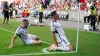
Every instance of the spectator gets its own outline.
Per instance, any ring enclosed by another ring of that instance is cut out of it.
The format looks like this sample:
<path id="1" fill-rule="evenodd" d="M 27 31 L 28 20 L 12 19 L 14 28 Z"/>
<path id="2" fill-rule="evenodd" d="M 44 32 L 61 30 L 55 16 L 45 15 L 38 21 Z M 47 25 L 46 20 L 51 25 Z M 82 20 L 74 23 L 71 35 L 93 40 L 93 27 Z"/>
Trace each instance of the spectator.
<path id="1" fill-rule="evenodd" d="M 77 8 L 75 4 L 73 3 L 72 2 L 70 10 L 77 10 Z"/>
<path id="2" fill-rule="evenodd" d="M 62 5 L 61 0 L 59 4 L 58 2 L 58 9 L 61 10 L 62 9 Z"/>
<path id="3" fill-rule="evenodd" d="M 42 20 L 43 18 L 44 6 L 43 2 L 40 3 L 40 9 L 39 7 L 40 12 L 39 13 L 39 22 L 42 23 L 43 23 Z"/>
<path id="4" fill-rule="evenodd" d="M 86 4 L 86 5 L 88 9 L 88 11 L 92 12 L 91 11 L 90 6 L 92 6 L 91 0 L 90 2 L 89 0 Z"/>
<path id="5" fill-rule="evenodd" d="M 91 17 L 90 15 L 91 20 L 91 24 L 90 22 L 91 27 L 93 27 L 93 30 L 96 30 L 95 24 L 96 22 L 97 10 L 96 5 L 95 7 L 95 2 L 93 2 L 91 8 L 90 6 L 91 12 Z"/>
<path id="6" fill-rule="evenodd" d="M 4 8 L 4 2 L 2 0 L 1 5 L 1 9 L 5 9 Z M 2 10 L 2 14 L 5 14 L 3 12 L 5 11 Z"/>
<path id="7" fill-rule="evenodd" d="M 99 26 L 100 16 L 100 1 L 97 1 L 97 5 L 96 6 L 98 11 L 97 14 L 98 14 L 97 19 L 97 23 Z"/>
<path id="8" fill-rule="evenodd" d="M 85 10 L 86 6 L 83 2 L 80 8 L 80 10 Z"/>
<path id="9" fill-rule="evenodd" d="M 26 17 L 29 17 L 29 11 L 26 7 L 25 9 Z"/>
<path id="10" fill-rule="evenodd" d="M 13 13 L 13 3 L 11 3 L 9 7 L 10 11 L 10 16 L 9 14 L 10 18 L 11 19 L 12 19 Z"/>
<path id="11" fill-rule="evenodd" d="M 26 15 L 25 10 L 21 13 L 22 17 L 26 17 Z"/>
<path id="12" fill-rule="evenodd" d="M 45 7 L 46 9 L 48 5 L 49 7 L 49 4 L 50 0 L 46 0 L 44 1 L 45 3 Z"/>
<path id="13" fill-rule="evenodd" d="M 3 8 L 4 14 L 4 19 L 3 23 L 4 25 L 6 20 L 6 24 L 8 24 L 9 18 L 9 11 L 8 2 L 6 0 L 4 3 L 4 10 Z"/>
<path id="14" fill-rule="evenodd" d="M 21 14 L 23 18 L 24 17 L 28 17 L 29 15 L 29 11 L 26 7 Z"/>
<path id="15" fill-rule="evenodd" d="M 90 11 L 89 13 L 88 9 L 86 9 L 84 19 L 84 23 L 87 23 L 88 21 L 89 24 L 90 18 Z M 86 22 L 86 21 L 87 21 L 87 22 Z"/>

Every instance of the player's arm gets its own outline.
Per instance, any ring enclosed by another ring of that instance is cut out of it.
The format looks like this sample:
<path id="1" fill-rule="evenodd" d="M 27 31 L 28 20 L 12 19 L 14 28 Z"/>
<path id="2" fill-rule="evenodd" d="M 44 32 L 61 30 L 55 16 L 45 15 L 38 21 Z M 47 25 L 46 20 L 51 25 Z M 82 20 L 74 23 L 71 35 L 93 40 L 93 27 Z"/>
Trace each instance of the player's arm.
<path id="1" fill-rule="evenodd" d="M 44 25 L 38 24 L 30 24 L 30 26 L 38 26 L 42 27 Z"/>
<path id="2" fill-rule="evenodd" d="M 51 23 L 51 32 L 54 43 L 54 45 L 58 46 L 57 40 L 55 35 L 56 25 L 55 23 Z"/>
<path id="3" fill-rule="evenodd" d="M 9 48 L 13 48 L 15 40 L 17 37 L 17 35 L 15 34 L 12 39 L 10 44 Z"/>
<path id="4" fill-rule="evenodd" d="M 54 45 L 58 46 L 58 44 L 55 34 L 55 32 L 52 32 L 52 36 L 54 41 Z"/>

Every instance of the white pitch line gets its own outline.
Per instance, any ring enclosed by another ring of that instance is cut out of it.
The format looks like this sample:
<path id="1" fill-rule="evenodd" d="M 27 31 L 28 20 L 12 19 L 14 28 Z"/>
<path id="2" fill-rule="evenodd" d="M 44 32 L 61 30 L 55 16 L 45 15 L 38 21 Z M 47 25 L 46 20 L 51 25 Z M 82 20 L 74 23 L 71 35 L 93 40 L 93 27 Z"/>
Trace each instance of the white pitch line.
<path id="1" fill-rule="evenodd" d="M 14 32 L 1 28 L 0 27 L 1 30 L 6 31 L 11 33 L 15 33 Z M 43 43 L 51 45 L 52 44 L 45 41 L 40 40 L 42 41 L 40 42 L 44 42 Z"/>
<path id="2" fill-rule="evenodd" d="M 51 45 L 53 43 L 51 43 L 41 40 L 41 42 Z"/>
<path id="3" fill-rule="evenodd" d="M 16 54 L 4 55 L 0 55 L 1 56 L 21 56 L 34 55 L 41 55 L 45 54 L 43 55 L 48 54 L 59 54 L 63 53 L 61 54 L 68 53 L 77 53 L 74 51 L 70 51 L 72 52 L 55 52 L 43 53 L 33 53 L 21 54 Z M 0 29 L 11 33 L 15 33 L 14 32 L 1 28 Z M 50 45 L 52 43 L 45 42 L 47 41 L 42 41 L 42 42 Z"/>
<path id="4" fill-rule="evenodd" d="M 76 53 L 76 51 L 72 51 L 70 52 L 55 52 L 43 53 L 33 53 L 21 54 L 17 54 L 5 55 L 0 55 L 1 56 L 22 56 L 35 55 L 41 55 L 54 54 L 61 54 L 72 53 Z"/>
<path id="5" fill-rule="evenodd" d="M 58 52 L 49 52 L 48 49 L 49 48 L 44 48 L 43 47 L 42 52 L 46 53 L 60 53 Z M 77 51 L 66 52 L 68 51 L 66 51 L 64 52 L 59 52 L 62 53 L 73 53 Z"/>
<path id="6" fill-rule="evenodd" d="M 0 29 L 11 33 L 15 33 L 14 32 L 1 28 Z"/>

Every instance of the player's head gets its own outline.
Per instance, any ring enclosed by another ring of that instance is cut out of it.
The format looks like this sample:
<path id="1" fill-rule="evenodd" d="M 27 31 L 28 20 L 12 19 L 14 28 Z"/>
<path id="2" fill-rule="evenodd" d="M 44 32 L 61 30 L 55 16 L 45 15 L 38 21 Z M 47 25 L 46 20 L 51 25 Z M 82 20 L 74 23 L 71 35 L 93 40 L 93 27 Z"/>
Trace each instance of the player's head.
<path id="1" fill-rule="evenodd" d="M 26 19 L 25 18 L 22 22 L 22 23 L 26 28 L 29 24 L 29 21 Z"/>
<path id="2" fill-rule="evenodd" d="M 58 13 L 57 15 L 56 11 L 52 11 L 51 13 L 51 17 L 54 19 L 57 19 Z"/>

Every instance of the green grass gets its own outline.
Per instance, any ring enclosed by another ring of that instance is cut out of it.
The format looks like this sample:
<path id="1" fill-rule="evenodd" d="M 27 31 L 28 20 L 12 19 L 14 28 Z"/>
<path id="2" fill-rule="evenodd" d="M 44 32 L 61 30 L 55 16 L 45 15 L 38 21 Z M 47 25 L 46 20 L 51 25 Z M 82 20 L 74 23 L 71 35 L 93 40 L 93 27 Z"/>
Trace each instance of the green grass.
<path id="1" fill-rule="evenodd" d="M 15 43 L 14 48 L 10 49 L 8 47 L 10 43 L 11 39 L 12 38 L 13 34 L 3 30 L 0 30 L 0 55 L 6 54 L 4 55 L 11 54 L 20 54 L 35 53 L 41 53 L 43 48 L 49 47 L 49 45 L 47 44 L 43 43 L 40 45 L 31 45 L 27 46 L 29 45 L 24 45 L 21 41 L 19 37 L 16 39 Z M 99 45 L 100 41 L 100 34 L 92 33 L 88 32 L 84 32 L 80 31 L 79 40 L 79 49 L 77 53 L 71 53 L 61 54 L 57 54 L 41 55 L 37 55 L 38 56 L 99 56 L 100 50 L 100 43 Z M 50 27 L 48 26 L 43 26 L 45 27 L 40 28 L 42 27 L 31 27 L 28 29 L 30 34 L 33 34 L 39 36 L 41 40 L 43 40 L 50 43 L 54 43 L 53 42 L 50 31 Z M 75 48 L 76 42 L 76 30 L 68 29 L 64 29 L 65 33 L 67 37 L 71 43 L 75 51 L 76 46 Z M 22 22 L 18 22 L 13 20 L 12 19 L 8 25 L 7 24 L 3 25 L 1 19 L 0 22 L 0 28 L 3 28 L 14 32 L 20 24 Z M 32 55 L 32 56 L 36 56 L 36 55 Z"/>

